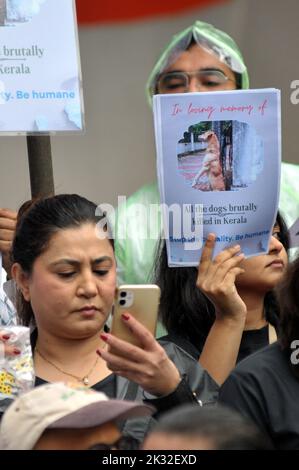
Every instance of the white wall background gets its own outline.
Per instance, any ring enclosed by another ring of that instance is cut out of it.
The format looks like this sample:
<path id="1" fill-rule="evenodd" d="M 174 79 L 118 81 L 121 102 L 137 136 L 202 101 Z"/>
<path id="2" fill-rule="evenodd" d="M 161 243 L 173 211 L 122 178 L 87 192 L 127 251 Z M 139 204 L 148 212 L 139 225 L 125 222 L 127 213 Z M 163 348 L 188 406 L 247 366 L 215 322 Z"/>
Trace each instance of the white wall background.
<path id="1" fill-rule="evenodd" d="M 53 162 L 56 192 L 77 192 L 97 202 L 117 203 L 117 195 L 129 195 L 145 183 L 155 180 L 155 153 L 151 112 L 147 106 L 144 93 L 144 83 L 159 53 L 172 35 L 199 19 L 210 22 L 233 36 L 243 52 L 250 72 L 252 88 L 275 87 L 282 89 L 283 117 L 283 157 L 285 161 L 299 163 L 298 141 L 299 107 L 290 103 L 290 82 L 299 78 L 299 33 L 298 29 L 299 7 L 298 0 L 235 0 L 225 5 L 196 10 L 186 15 L 134 23 L 81 29 L 79 33 L 83 78 L 87 129 L 84 136 L 52 137 Z M 26 139 L 22 137 L 0 137 L 0 207 L 16 208 L 30 196 L 26 148 Z"/>

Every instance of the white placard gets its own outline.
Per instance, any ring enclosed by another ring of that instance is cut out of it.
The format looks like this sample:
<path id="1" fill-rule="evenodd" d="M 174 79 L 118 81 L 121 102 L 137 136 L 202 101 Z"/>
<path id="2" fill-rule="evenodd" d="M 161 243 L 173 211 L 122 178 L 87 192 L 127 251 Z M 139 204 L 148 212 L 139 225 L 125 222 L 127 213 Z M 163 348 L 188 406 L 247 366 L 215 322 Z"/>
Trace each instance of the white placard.
<path id="1" fill-rule="evenodd" d="M 163 211 L 164 233 L 166 240 L 169 266 L 198 266 L 201 246 L 210 232 L 216 234 L 216 243 L 214 255 L 232 245 L 239 244 L 246 257 L 267 253 L 274 223 L 276 219 L 279 191 L 281 151 L 280 90 L 270 89 L 197 93 L 154 95 L 154 109 L 158 179 Z"/>
<path id="2" fill-rule="evenodd" d="M 78 44 L 75 4 L 73 0 L 0 0 L 0 133 L 9 134 L 25 134 L 67 132 L 81 132 L 84 127 L 84 118 L 80 62 Z"/>

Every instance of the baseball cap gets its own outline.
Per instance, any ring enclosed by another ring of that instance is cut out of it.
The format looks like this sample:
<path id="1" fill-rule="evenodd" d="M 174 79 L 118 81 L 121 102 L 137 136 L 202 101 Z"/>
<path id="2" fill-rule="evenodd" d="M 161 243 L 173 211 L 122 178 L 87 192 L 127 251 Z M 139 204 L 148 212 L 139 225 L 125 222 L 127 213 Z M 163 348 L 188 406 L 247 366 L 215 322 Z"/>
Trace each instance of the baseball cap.
<path id="1" fill-rule="evenodd" d="M 178 58 L 181 53 L 187 49 L 193 40 L 200 46 L 212 54 L 216 55 L 218 59 L 229 67 L 233 71 L 241 74 L 241 86 L 243 90 L 249 88 L 249 78 L 247 69 L 243 58 L 241 52 L 236 43 L 229 35 L 210 24 L 200 21 L 195 21 L 192 25 L 173 36 L 171 40 L 160 56 L 153 69 L 146 84 L 146 94 L 150 106 L 152 102 L 152 97 L 155 92 L 156 81 L 159 75 Z"/>
<path id="2" fill-rule="evenodd" d="M 86 428 L 99 426 L 108 422 L 121 420 L 129 418 L 150 415 L 155 411 L 153 407 L 136 402 L 110 399 L 103 393 L 89 389 L 73 388 L 63 383 L 52 383 L 39 386 L 17 398 L 7 410 L 2 419 L 0 427 L 0 450 L 29 450 L 33 448 L 45 430 L 49 428 Z"/>

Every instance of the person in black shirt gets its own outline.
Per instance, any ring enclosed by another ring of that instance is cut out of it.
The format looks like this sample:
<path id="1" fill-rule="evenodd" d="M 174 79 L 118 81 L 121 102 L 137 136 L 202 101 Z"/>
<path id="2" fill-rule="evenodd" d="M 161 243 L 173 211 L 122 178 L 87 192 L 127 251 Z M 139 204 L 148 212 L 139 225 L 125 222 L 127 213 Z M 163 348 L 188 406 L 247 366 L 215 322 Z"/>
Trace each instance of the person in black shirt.
<path id="1" fill-rule="evenodd" d="M 197 359 L 220 385 L 237 362 L 277 339 L 276 333 L 279 311 L 273 290 L 281 280 L 288 262 L 287 253 L 289 246 L 287 227 L 279 213 L 270 243 L 268 254 L 245 259 L 236 255 L 239 249 L 233 247 L 223 251 L 212 260 L 214 237 L 210 236 L 203 250 L 199 268 L 186 267 L 182 268 L 168 268 L 166 246 L 164 245 L 157 264 L 156 281 L 161 288 L 160 317 L 169 334 L 163 338 L 175 343 Z M 212 355 L 206 353 L 211 348 L 217 352 Z"/>
<path id="2" fill-rule="evenodd" d="M 240 363 L 225 382 L 220 390 L 220 401 L 240 412 L 251 419 L 271 440 L 276 449 L 299 449 L 299 409 L 298 405 L 299 389 L 299 257 L 289 267 L 287 274 L 279 289 L 279 299 L 281 316 L 279 337 L 279 341 L 257 352 Z"/>

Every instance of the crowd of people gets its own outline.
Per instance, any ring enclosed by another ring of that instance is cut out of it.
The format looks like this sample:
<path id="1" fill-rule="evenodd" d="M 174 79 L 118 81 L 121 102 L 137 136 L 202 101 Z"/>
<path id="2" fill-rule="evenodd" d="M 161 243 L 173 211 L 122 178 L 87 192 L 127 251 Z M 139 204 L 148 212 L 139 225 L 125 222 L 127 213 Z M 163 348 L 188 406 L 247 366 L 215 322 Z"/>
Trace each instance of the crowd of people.
<path id="1" fill-rule="evenodd" d="M 22 325 L 29 328 L 35 376 L 35 387 L 16 398 L 2 415 L 0 425 L 0 448 L 7 449 L 186 449 L 210 450 L 233 449 L 299 449 L 299 433 L 296 400 L 299 389 L 298 362 L 294 353 L 294 341 L 299 340 L 299 259 L 290 262 L 288 258 L 289 242 L 287 225 L 298 216 L 299 210 L 293 197 L 299 172 L 295 165 L 291 179 L 287 164 L 282 164 L 282 197 L 267 254 L 246 259 L 238 245 L 231 246 L 214 257 L 215 235 L 209 233 L 197 267 L 168 268 L 166 246 L 161 240 L 162 223 L 159 218 L 150 221 L 157 235 L 155 240 L 137 236 L 143 224 L 139 213 L 127 209 L 142 202 L 146 207 L 159 202 L 157 183 L 143 187 L 128 200 L 126 211 L 119 209 L 114 227 L 109 227 L 104 215 L 97 215 L 96 204 L 77 194 L 65 194 L 45 197 L 24 203 L 17 213 L 7 209 L 0 209 L 0 249 L 3 263 L 0 292 L 0 347 L 6 357 L 19 356 L 21 351 L 10 344 L 10 325 Z M 208 24 L 196 20 L 193 25 L 175 36 L 157 61 L 147 84 L 147 94 L 150 105 L 154 94 L 245 89 L 249 87 L 248 72 L 240 51 L 231 37 Z M 155 282 L 161 289 L 159 315 L 166 333 L 157 339 L 129 313 L 123 312 L 122 321 L 142 346 L 133 345 L 111 334 L 108 320 L 113 307 L 117 283 L 129 284 Z M 123 224 L 136 236 L 123 239 L 109 237 L 113 229 L 115 234 Z"/>

